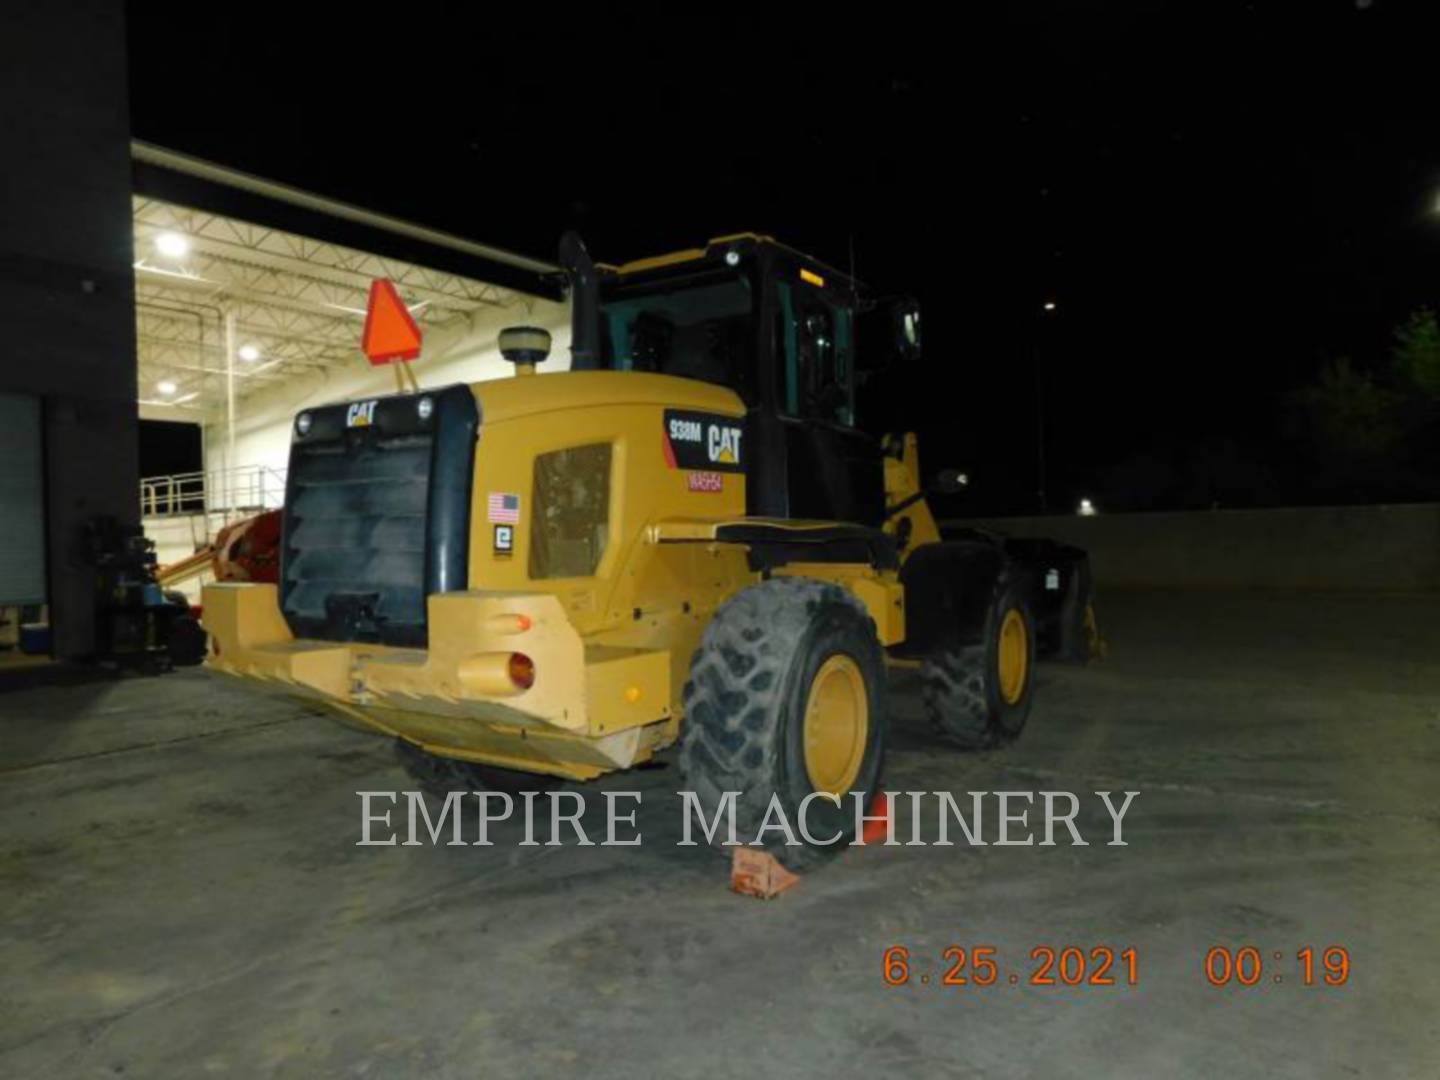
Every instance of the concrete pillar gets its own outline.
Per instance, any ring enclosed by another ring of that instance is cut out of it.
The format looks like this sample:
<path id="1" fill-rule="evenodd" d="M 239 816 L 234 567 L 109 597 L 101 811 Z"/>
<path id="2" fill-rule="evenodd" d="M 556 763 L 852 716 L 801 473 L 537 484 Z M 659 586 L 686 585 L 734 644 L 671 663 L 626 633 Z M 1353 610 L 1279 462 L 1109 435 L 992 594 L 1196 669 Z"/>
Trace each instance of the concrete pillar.
<path id="1" fill-rule="evenodd" d="M 94 643 L 94 577 L 83 558 L 82 527 L 91 516 L 109 513 L 124 522 L 138 522 L 138 447 L 132 225 L 124 7 L 104 0 L 49 0 L 12 6 L 5 14 L 6 62 L 0 66 L 0 130 L 5 132 L 5 163 L 0 180 L 0 389 L 40 395 L 45 417 L 48 579 L 55 650 L 62 658 L 86 654 Z"/>

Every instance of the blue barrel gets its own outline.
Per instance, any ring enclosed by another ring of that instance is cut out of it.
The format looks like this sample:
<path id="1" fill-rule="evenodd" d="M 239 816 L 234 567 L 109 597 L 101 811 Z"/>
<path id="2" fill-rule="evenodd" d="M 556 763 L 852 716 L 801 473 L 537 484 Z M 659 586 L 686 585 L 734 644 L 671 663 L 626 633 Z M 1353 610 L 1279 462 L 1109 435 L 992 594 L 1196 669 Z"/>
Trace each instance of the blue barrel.
<path id="1" fill-rule="evenodd" d="M 51 649 L 51 629 L 49 624 L 45 623 L 22 624 L 20 631 L 20 648 L 22 652 L 32 655 L 48 654 Z"/>

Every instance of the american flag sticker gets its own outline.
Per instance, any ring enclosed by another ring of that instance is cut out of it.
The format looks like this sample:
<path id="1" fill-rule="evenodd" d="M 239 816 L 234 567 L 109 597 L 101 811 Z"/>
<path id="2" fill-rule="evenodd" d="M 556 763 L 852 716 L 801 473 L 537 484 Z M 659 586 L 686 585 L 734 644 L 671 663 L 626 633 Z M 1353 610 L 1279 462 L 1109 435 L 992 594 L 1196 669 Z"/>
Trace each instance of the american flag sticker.
<path id="1" fill-rule="evenodd" d="M 519 524 L 520 495 L 512 493 L 502 493 L 492 492 L 488 494 L 487 509 L 490 523 L 507 524 Z"/>

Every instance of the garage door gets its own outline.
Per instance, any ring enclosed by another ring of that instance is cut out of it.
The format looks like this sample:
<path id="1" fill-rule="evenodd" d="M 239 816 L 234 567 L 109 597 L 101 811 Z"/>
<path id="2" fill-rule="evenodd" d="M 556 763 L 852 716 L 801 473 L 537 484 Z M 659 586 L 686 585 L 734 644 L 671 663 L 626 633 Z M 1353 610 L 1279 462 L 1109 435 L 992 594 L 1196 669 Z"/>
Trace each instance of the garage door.
<path id="1" fill-rule="evenodd" d="M 0 524 L 0 605 L 37 604 L 45 600 L 44 527 L 40 408 L 38 399 L 24 395 L 0 394 Z"/>

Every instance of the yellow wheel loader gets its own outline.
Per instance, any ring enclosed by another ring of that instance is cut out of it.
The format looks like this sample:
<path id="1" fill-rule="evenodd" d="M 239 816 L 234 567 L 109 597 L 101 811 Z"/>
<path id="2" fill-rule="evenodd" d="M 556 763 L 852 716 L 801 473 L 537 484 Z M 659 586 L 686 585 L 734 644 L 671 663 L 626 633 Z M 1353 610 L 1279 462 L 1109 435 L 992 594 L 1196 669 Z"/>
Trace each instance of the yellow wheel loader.
<path id="1" fill-rule="evenodd" d="M 543 779 L 582 781 L 641 764 L 676 743 L 683 787 L 696 792 L 709 819 L 734 791 L 738 832 L 752 838 L 776 793 L 790 816 L 816 791 L 841 798 L 810 800 L 811 833 L 849 838 L 855 824 L 851 794 L 877 790 L 887 741 L 883 685 L 888 664 L 919 665 L 925 706 L 941 735 L 976 748 L 1015 738 L 1029 715 L 1037 650 L 1077 652 L 1090 597 L 1084 554 L 1055 546 L 1027 549 L 982 533 L 944 542 L 923 496 L 914 435 L 877 438 L 856 426 L 860 328 L 881 324 L 880 347 L 914 363 L 921 341 L 914 303 L 875 304 L 846 276 L 766 237 L 742 234 L 672 255 L 616 267 L 595 266 L 573 235 L 560 250 L 573 312 L 572 371 L 537 375 L 550 335 L 528 327 L 504 331 L 499 342 L 515 377 L 312 408 L 294 418 L 278 584 L 210 584 L 203 593 L 209 669 L 309 698 L 396 742 L 418 779 L 448 788 L 526 788 Z M 793 869 L 819 851 L 776 844 L 771 853 Z"/>

